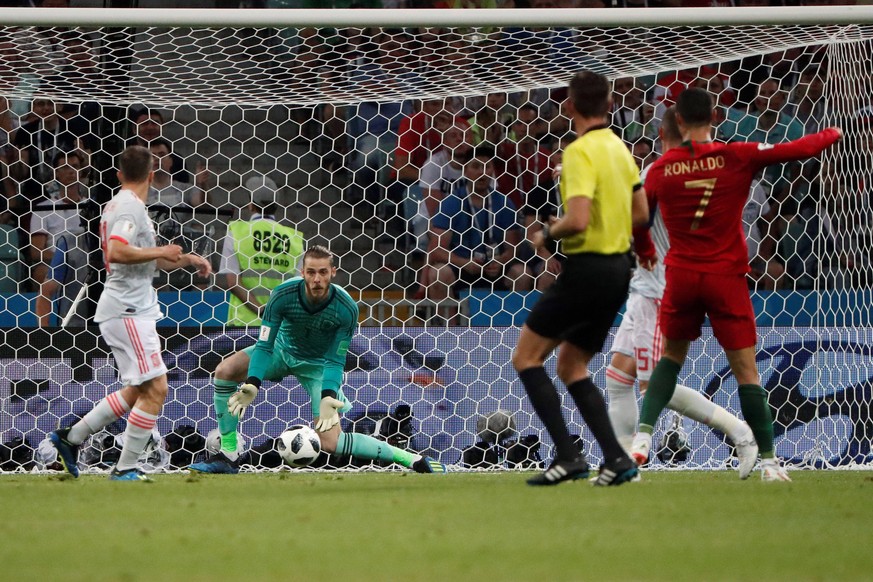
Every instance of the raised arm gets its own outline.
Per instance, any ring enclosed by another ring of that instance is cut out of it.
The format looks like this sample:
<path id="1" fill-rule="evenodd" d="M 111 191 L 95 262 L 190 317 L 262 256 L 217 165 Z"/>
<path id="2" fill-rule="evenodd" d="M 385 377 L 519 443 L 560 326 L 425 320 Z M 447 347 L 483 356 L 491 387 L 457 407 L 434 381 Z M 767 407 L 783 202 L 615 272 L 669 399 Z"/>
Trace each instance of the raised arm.
<path id="1" fill-rule="evenodd" d="M 830 127 L 819 132 L 805 136 L 797 140 L 779 144 L 747 143 L 736 143 L 731 145 L 742 150 L 743 155 L 750 159 L 755 166 L 760 167 L 789 161 L 806 159 L 816 156 L 842 138 L 842 129 L 835 127 Z"/>

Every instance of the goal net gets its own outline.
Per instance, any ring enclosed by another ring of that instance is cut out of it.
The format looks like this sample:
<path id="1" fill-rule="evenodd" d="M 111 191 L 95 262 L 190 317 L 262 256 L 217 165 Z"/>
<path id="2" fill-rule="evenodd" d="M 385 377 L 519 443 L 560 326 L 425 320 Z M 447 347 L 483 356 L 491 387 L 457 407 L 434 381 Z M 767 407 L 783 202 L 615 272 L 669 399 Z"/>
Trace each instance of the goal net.
<path id="1" fill-rule="evenodd" d="M 554 209 L 554 170 L 572 128 L 561 107 L 568 78 L 583 67 L 607 75 L 614 83 L 612 124 L 643 168 L 659 156 L 658 120 L 684 87 L 701 85 L 717 98 L 718 139 L 778 143 L 834 124 L 843 128 L 845 139 L 817 160 L 770 167 L 755 181 L 745 213 L 753 298 L 759 327 L 758 365 L 776 425 L 776 454 L 797 467 L 867 466 L 871 459 L 871 252 L 873 248 L 873 84 L 871 80 L 871 10 L 827 9 L 772 10 L 370 11 L 72 11 L 0 9 L 0 134 L 3 207 L 0 216 L 0 438 L 0 471 L 55 468 L 43 441 L 48 430 L 73 421 L 119 385 L 111 356 L 89 317 L 100 288 L 100 251 L 94 246 L 93 221 L 117 187 L 115 158 L 127 144 L 142 143 L 156 154 L 156 185 L 147 202 L 160 239 L 210 258 L 218 274 L 207 279 L 179 270 L 155 279 L 165 317 L 159 322 L 171 386 L 148 461 L 155 468 L 182 468 L 204 449 L 216 427 L 210 376 L 224 356 L 255 343 L 257 318 L 229 290 L 236 280 L 264 297 L 259 281 L 291 275 L 300 258 L 297 240 L 328 246 L 338 256 L 338 282 L 360 303 L 362 320 L 348 353 L 344 388 L 354 407 L 343 419 L 343 429 L 369 432 L 452 464 L 470 467 L 528 467 L 550 461 L 553 447 L 511 366 L 511 354 L 527 311 L 560 267 L 554 256 L 537 256 L 527 239 Z M 264 388 L 240 427 L 254 468 L 276 467 L 271 443 L 287 426 L 310 421 L 308 394 L 292 377 Z M 656 432 L 657 467 L 724 468 L 734 463 L 726 436 L 667 414 Z M 738 388 L 708 327 L 693 347 L 679 380 L 739 415 Z M 270 216 L 287 228 L 274 237 L 257 238 L 245 258 L 224 246 L 229 233 L 238 236 L 253 215 Z M 88 467 L 105 468 L 117 453 L 118 425 L 89 441 Z M 563 387 L 559 386 L 570 428 L 594 463 L 601 453 Z M 476 181 L 471 159 L 481 158 L 491 202 L 478 213 L 458 189 Z M 605 355 L 590 365 L 597 385 L 605 386 Z M 468 267 L 437 268 L 451 252 Z M 492 265 L 474 275 L 471 263 Z"/>

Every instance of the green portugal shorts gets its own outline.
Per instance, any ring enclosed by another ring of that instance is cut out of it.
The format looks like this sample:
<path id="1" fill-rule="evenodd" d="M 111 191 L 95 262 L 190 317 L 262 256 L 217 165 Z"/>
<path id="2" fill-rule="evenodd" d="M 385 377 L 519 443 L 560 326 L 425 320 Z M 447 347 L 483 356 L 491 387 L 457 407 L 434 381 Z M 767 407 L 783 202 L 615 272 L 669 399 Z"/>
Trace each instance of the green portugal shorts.
<path id="1" fill-rule="evenodd" d="M 319 416 L 323 376 L 323 364 L 298 359 L 280 349 L 274 349 L 271 363 L 266 371 L 264 379 L 269 381 L 278 382 L 289 376 L 294 376 L 310 395 L 313 419 Z M 340 411 L 344 413 L 349 411 L 353 407 L 339 386 L 337 398 L 345 404 Z M 243 350 L 250 358 L 256 346 L 253 345 Z"/>

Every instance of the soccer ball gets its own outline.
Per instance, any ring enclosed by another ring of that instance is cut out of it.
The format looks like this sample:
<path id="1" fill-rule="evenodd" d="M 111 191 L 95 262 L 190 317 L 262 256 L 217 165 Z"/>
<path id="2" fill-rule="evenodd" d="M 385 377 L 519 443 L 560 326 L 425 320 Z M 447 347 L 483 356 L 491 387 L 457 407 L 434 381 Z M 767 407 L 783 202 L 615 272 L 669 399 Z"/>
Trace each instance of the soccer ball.
<path id="1" fill-rule="evenodd" d="M 516 424 L 513 413 L 504 409 L 498 409 L 490 413 L 477 419 L 477 433 L 479 438 L 486 443 L 498 443 L 514 437 L 516 433 Z"/>
<path id="2" fill-rule="evenodd" d="M 304 425 L 295 425 L 283 432 L 276 441 L 276 449 L 280 456 L 287 465 L 294 467 L 305 467 L 310 465 L 318 456 L 321 450 L 321 443 L 318 435 L 311 427 Z"/>
<path id="3" fill-rule="evenodd" d="M 217 455 L 221 449 L 221 435 L 219 429 L 215 428 L 208 433 L 205 440 L 205 449 L 208 456 Z M 240 434 L 237 435 L 237 453 L 241 454 L 246 451 L 247 443 L 245 438 Z"/>

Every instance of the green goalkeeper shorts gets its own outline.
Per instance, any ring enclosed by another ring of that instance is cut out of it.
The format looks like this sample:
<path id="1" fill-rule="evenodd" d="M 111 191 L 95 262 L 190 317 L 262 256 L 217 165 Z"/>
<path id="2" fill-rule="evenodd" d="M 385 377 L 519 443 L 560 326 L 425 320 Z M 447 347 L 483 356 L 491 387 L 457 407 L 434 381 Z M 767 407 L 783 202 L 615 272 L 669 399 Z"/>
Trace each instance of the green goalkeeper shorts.
<path id="1" fill-rule="evenodd" d="M 297 359 L 293 356 L 280 350 L 273 350 L 272 359 L 263 379 L 278 382 L 289 376 L 294 376 L 310 395 L 312 414 L 314 418 L 319 416 L 323 376 L 323 365 Z M 353 407 L 339 386 L 337 398 L 345 404 L 340 412 L 347 412 Z M 256 346 L 253 345 L 243 350 L 250 358 Z"/>

